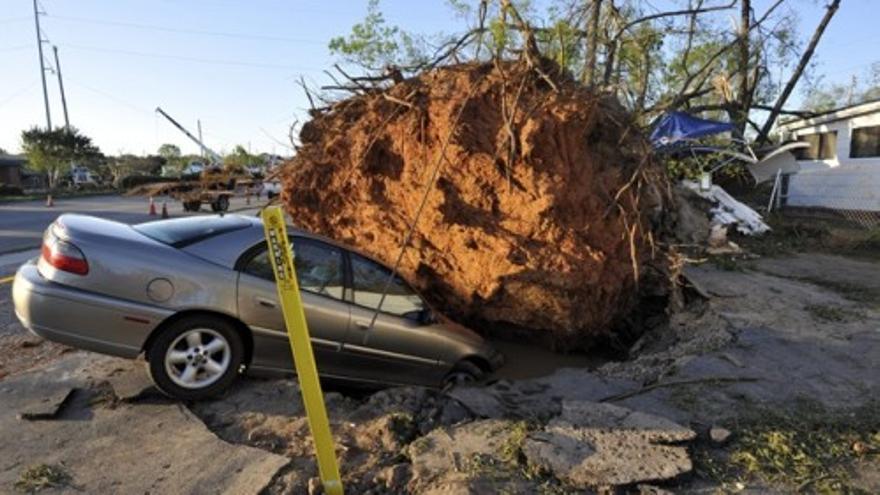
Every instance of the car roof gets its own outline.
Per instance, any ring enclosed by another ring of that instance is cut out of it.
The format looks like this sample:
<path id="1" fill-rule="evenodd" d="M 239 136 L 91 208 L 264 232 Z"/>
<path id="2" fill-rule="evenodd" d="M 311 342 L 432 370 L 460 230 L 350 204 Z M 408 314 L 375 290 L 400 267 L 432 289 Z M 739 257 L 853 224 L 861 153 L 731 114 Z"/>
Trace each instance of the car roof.
<path id="1" fill-rule="evenodd" d="M 234 217 L 247 220 L 248 223 L 245 227 L 215 235 L 181 247 L 182 250 L 211 262 L 233 269 L 236 262 L 247 249 L 265 240 L 265 236 L 262 221 L 259 217 L 236 214 L 214 215 L 207 217 Z M 289 235 L 320 241 L 356 254 L 385 266 L 384 263 L 357 249 L 340 242 L 324 236 L 310 232 L 288 224 L 287 229 Z"/>

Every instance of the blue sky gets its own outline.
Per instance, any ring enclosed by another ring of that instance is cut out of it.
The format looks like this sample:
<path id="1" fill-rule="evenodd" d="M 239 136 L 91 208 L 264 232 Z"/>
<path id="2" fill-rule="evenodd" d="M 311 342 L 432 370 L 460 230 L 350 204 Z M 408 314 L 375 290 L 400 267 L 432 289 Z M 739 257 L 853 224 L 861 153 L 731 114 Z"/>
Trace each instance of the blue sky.
<path id="1" fill-rule="evenodd" d="M 285 142 L 288 125 L 295 119 L 304 120 L 308 101 L 295 81 L 301 74 L 312 86 L 328 82 L 322 71 L 336 61 L 327 51 L 329 38 L 344 33 L 364 16 L 366 0 L 307 1 L 295 0 L 40 0 L 47 15 L 40 17 L 46 37 L 59 48 L 71 123 L 84 131 L 108 154 L 154 152 L 162 142 L 176 143 L 186 152 L 197 152 L 197 147 L 152 111 L 158 105 L 195 132 L 196 120 L 201 118 L 206 144 L 222 153 L 241 143 L 255 151 L 288 153 L 276 140 Z M 45 125 L 31 0 L 0 0 L 0 147 L 17 152 L 21 130 L 34 125 Z M 879 0 L 845 0 L 817 51 L 818 72 L 831 81 L 846 81 L 880 59 L 880 32 L 875 30 L 880 7 Z M 442 0 L 383 0 L 381 4 L 389 22 L 411 31 L 426 33 L 459 31 L 463 26 Z M 822 14 L 824 2 L 815 0 L 789 0 L 799 13 L 802 35 L 808 36 Z M 54 74 L 47 74 L 54 126 L 63 122 L 59 91 Z M 46 46 L 46 59 L 52 61 L 51 48 Z M 652 4 L 662 7 L 668 0 L 655 0 Z M 756 0 L 759 9 L 770 0 Z"/>

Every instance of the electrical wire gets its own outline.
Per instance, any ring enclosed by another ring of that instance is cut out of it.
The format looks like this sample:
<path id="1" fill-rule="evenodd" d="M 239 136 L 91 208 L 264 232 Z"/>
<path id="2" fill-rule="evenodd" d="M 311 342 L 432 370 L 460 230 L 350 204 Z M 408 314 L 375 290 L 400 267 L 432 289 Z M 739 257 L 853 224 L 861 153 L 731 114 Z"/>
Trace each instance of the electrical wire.
<path id="1" fill-rule="evenodd" d="M 65 82 L 69 81 L 74 85 L 96 94 L 116 103 L 117 104 L 122 105 L 140 113 L 152 115 L 154 112 L 129 102 L 105 91 L 89 86 L 67 76 L 65 76 Z"/>
<path id="2" fill-rule="evenodd" d="M 33 91 L 38 87 L 37 80 L 35 79 L 30 82 L 30 83 L 15 91 L 11 95 L 0 101 L 0 108 L 11 102 L 19 97 L 29 93 Z"/>
<path id="3" fill-rule="evenodd" d="M 236 66 L 271 69 L 278 70 L 312 71 L 319 72 L 320 68 L 294 66 L 278 64 L 212 59 L 166 54 L 119 49 L 73 44 L 64 44 L 60 46 L 72 49 L 129 55 L 153 58 L 167 59 L 206 64 Z"/>
<path id="4" fill-rule="evenodd" d="M 0 19 L 0 24 L 4 24 L 8 23 L 24 21 L 32 21 L 33 17 L 27 16 L 29 17 L 20 17 L 10 18 Z"/>
<path id="5" fill-rule="evenodd" d="M 21 45 L 15 45 L 3 48 L 0 48 L 0 53 L 2 53 L 27 49 L 33 48 L 35 46 L 32 44 L 25 44 Z"/>
<path id="6" fill-rule="evenodd" d="M 233 38 L 266 41 L 275 41 L 288 43 L 305 44 L 326 45 L 326 41 L 322 41 L 310 39 L 296 38 L 246 33 L 239 33 L 219 31 L 199 30 L 176 28 L 147 24 L 122 21 L 103 20 L 79 17 L 63 16 L 51 16 L 52 19 L 84 23 L 149 30 L 163 32 L 208 36 Z"/>

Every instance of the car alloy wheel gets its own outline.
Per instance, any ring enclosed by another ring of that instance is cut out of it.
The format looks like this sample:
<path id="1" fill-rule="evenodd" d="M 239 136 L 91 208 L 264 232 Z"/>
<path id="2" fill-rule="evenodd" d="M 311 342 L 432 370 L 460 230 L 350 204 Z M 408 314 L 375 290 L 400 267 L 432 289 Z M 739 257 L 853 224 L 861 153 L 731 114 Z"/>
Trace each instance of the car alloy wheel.
<path id="1" fill-rule="evenodd" d="M 185 332 L 176 338 L 168 348 L 164 361 L 167 374 L 174 384 L 187 389 L 199 389 L 210 386 L 226 373 L 229 368 L 231 360 L 231 351 L 229 342 L 216 331 L 206 328 L 195 328 Z"/>
<path id="2" fill-rule="evenodd" d="M 183 400 L 200 400 L 220 394 L 231 385 L 242 370 L 245 358 L 245 349 L 241 334 L 232 321 L 215 315 L 190 315 L 173 321 L 159 328 L 146 350 L 147 368 L 156 387 L 166 395 Z"/>

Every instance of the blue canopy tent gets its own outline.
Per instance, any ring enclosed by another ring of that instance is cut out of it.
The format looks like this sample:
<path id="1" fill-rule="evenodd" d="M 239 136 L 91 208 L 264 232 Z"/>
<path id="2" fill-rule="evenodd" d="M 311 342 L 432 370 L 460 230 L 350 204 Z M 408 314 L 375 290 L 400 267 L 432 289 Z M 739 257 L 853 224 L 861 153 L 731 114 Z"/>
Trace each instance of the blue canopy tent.
<path id="1" fill-rule="evenodd" d="M 680 111 L 673 111 L 663 115 L 653 122 L 650 138 L 652 146 L 656 152 L 668 155 L 689 155 L 695 159 L 702 169 L 705 181 L 710 181 L 713 172 L 734 162 L 741 161 L 747 164 L 754 164 L 758 161 L 750 146 L 737 132 L 733 124 L 699 118 Z M 732 133 L 727 145 L 708 144 L 700 143 L 699 139 L 708 136 L 720 134 L 727 132 Z"/>
<path id="2" fill-rule="evenodd" d="M 734 131 L 734 124 L 703 119 L 678 111 L 673 111 L 663 115 L 655 121 L 650 137 L 652 145 L 657 150 L 684 141 L 694 140 L 698 138 L 730 131 Z"/>

